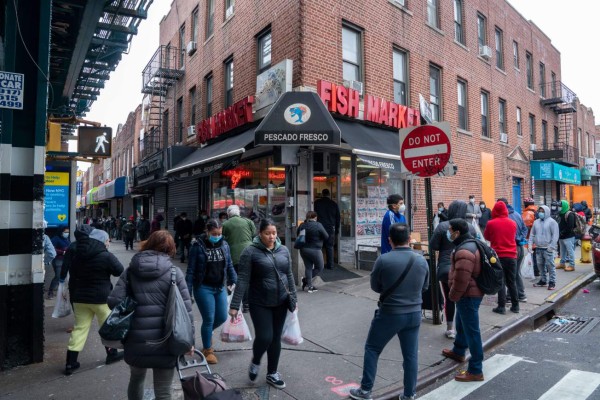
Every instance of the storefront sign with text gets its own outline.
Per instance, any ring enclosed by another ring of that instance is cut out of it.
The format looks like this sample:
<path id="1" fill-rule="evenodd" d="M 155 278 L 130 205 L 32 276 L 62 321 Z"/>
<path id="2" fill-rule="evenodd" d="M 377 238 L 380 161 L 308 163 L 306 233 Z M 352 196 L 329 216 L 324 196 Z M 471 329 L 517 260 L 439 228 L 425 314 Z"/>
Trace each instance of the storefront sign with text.
<path id="1" fill-rule="evenodd" d="M 213 139 L 229 131 L 245 124 L 253 121 L 252 105 L 254 102 L 254 96 L 248 96 L 215 115 L 203 120 L 196 125 L 196 135 L 198 143 L 206 143 L 208 140 Z"/>
<path id="2" fill-rule="evenodd" d="M 366 94 L 364 97 L 364 120 L 374 123 L 398 129 L 414 126 L 419 126 L 420 122 L 420 112 L 415 109 Z M 359 118 L 360 96 L 356 90 L 339 85 L 323 80 L 319 80 L 317 84 L 317 93 L 329 111 L 357 119 Z"/>

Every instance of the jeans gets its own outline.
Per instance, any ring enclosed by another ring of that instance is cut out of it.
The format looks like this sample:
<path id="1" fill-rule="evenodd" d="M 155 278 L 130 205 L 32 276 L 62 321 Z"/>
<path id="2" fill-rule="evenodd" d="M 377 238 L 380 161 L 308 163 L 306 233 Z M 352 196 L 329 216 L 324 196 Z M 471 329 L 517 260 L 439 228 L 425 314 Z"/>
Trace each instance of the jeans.
<path id="1" fill-rule="evenodd" d="M 327 259 L 325 264 L 325 268 L 329 269 L 333 269 L 334 255 L 335 232 L 335 228 L 325 227 L 329 237 L 324 243 L 324 245 L 326 252 L 326 257 Z"/>
<path id="2" fill-rule="evenodd" d="M 271 374 L 277 372 L 281 349 L 281 338 L 284 324 L 287 313 L 287 308 L 286 304 L 273 307 L 266 307 L 254 304 L 250 304 L 250 313 L 255 330 L 255 339 L 253 345 L 253 354 L 252 363 L 256 365 L 260 365 L 261 358 L 266 351 L 267 353 L 268 364 L 266 373 Z"/>
<path id="3" fill-rule="evenodd" d="M 201 334 L 204 349 L 210 349 L 212 345 L 212 337 L 213 331 L 224 323 L 228 316 L 227 292 L 224 287 L 217 288 L 205 285 L 202 285 L 194 290 L 194 297 L 198 306 L 202 319 Z"/>
<path id="4" fill-rule="evenodd" d="M 189 257 L 189 252 L 191 245 L 191 238 L 181 238 L 180 241 L 180 246 L 181 252 L 180 256 L 181 258 L 181 262 L 185 262 L 186 253 L 186 249 L 187 249 L 187 253 Z"/>
<path id="5" fill-rule="evenodd" d="M 63 261 L 62 257 L 59 259 L 55 258 L 52 262 L 51 264 L 53 268 L 54 272 L 54 276 L 50 283 L 49 289 L 48 292 L 52 292 L 56 291 L 59 283 L 59 280 L 61 272 Z"/>
<path id="6" fill-rule="evenodd" d="M 126 250 L 129 248 L 131 248 L 133 251 L 133 245 L 134 237 L 132 236 L 125 236 L 124 239 Z"/>
<path id="7" fill-rule="evenodd" d="M 153 376 L 155 400 L 171 400 L 172 396 L 172 383 L 175 370 L 174 368 L 152 368 Z M 142 400 L 144 397 L 144 385 L 147 369 L 138 367 L 130 366 L 131 374 L 127 392 L 128 400 Z"/>
<path id="8" fill-rule="evenodd" d="M 362 389 L 368 391 L 372 390 L 377 371 L 377 365 L 379 357 L 384 348 L 391 339 L 396 335 L 399 337 L 403 360 L 403 364 L 404 376 L 403 380 L 404 388 L 404 396 L 410 397 L 415 395 L 418 369 L 418 338 L 421 319 L 421 311 L 404 314 L 393 314 L 383 313 L 376 309 L 368 335 L 365 346 L 363 373 L 361 384 Z"/>
<path id="9" fill-rule="evenodd" d="M 575 237 L 563 239 L 559 239 L 560 249 L 560 256 L 561 254 L 560 263 L 566 265 L 566 264 L 570 265 L 574 267 L 575 265 L 574 261 L 574 257 Z"/>
<path id="10" fill-rule="evenodd" d="M 499 307 L 505 307 L 507 301 L 507 297 L 506 293 L 507 289 L 511 300 L 512 306 L 518 309 L 519 307 L 519 296 L 517 290 L 516 282 L 517 272 L 516 258 L 500 258 L 500 260 L 504 274 L 504 278 L 502 287 L 498 294 L 498 303 Z"/>
<path id="11" fill-rule="evenodd" d="M 484 357 L 479 322 L 479 317 L 478 313 L 482 298 L 480 297 L 462 297 L 456 304 L 457 309 L 456 320 L 456 337 L 454 343 L 453 352 L 460 356 L 464 356 L 468 347 L 471 354 L 468 365 L 468 371 L 472 374 L 482 374 L 482 365 Z"/>
<path id="12" fill-rule="evenodd" d="M 444 298 L 444 311 L 447 325 L 453 323 L 455 314 L 455 303 L 449 299 L 450 287 L 448 281 L 441 281 L 442 291 Z"/>
<path id="13" fill-rule="evenodd" d="M 554 262 L 554 252 L 548 249 L 536 248 L 535 252 L 536 254 L 536 259 L 538 263 L 538 268 L 540 272 L 540 281 L 544 282 L 548 282 L 546 278 L 548 273 L 549 277 L 549 282 L 556 283 L 556 268 Z"/>
<path id="14" fill-rule="evenodd" d="M 317 276 L 322 272 L 324 265 L 324 261 L 322 252 L 320 249 L 310 248 L 302 248 L 300 252 L 305 268 L 305 273 L 306 283 L 309 288 L 312 284 L 312 279 Z"/>

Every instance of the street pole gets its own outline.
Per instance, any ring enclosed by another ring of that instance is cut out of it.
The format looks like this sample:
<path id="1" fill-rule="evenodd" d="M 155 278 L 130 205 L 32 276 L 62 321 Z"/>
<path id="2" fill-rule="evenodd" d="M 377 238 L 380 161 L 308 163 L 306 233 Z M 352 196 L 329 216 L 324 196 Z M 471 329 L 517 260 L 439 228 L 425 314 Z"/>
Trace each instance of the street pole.
<path id="1" fill-rule="evenodd" d="M 438 294 L 438 290 L 439 285 L 437 277 L 437 273 L 435 253 L 429 244 L 428 248 L 429 254 L 429 264 L 430 272 L 429 270 L 431 296 L 433 320 L 433 325 L 439 325 L 441 324 Z M 427 215 L 428 235 L 428 243 L 430 243 L 433 235 L 433 214 L 432 212 L 433 208 L 432 199 L 431 178 L 429 177 L 424 178 L 425 184 L 426 211 Z"/>

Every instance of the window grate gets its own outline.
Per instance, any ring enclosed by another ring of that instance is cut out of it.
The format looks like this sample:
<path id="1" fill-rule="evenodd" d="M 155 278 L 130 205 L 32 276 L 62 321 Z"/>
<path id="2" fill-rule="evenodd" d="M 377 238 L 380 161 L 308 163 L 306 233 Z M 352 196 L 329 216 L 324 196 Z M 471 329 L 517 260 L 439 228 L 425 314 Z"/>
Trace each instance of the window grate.
<path id="1" fill-rule="evenodd" d="M 600 318 L 575 317 L 566 319 L 567 322 L 560 324 L 553 322 L 557 320 L 556 318 L 548 322 L 541 331 L 551 333 L 563 333 L 570 334 L 583 335 L 588 333 L 597 326 L 600 322 Z"/>

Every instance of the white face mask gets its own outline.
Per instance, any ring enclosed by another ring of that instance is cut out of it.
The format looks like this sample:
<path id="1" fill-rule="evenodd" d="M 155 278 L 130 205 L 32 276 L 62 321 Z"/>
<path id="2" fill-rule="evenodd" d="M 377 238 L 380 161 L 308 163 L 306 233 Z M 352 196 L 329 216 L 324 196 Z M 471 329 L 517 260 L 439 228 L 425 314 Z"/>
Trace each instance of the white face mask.
<path id="1" fill-rule="evenodd" d="M 403 204 L 399 206 L 399 211 L 400 213 L 404 213 L 406 209 L 406 206 Z"/>
<path id="2" fill-rule="evenodd" d="M 475 202 L 475 199 L 471 199 L 468 201 L 472 204 L 476 203 Z"/>
<path id="3" fill-rule="evenodd" d="M 63 232 L 62 237 L 66 239 L 68 239 L 70 234 L 67 232 Z"/>

